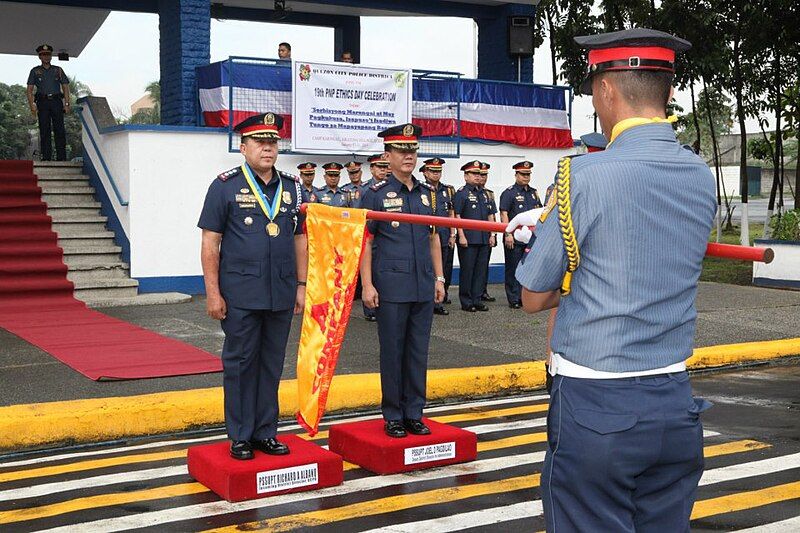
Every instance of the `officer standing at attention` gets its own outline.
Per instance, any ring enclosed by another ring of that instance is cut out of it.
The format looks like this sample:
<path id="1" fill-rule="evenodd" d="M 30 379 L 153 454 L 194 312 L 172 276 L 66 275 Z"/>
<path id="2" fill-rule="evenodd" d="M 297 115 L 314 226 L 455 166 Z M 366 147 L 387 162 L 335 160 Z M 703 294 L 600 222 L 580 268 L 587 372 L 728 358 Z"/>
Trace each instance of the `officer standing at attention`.
<path id="1" fill-rule="evenodd" d="M 459 229 L 457 231 L 459 261 L 460 265 L 459 288 L 459 297 L 462 310 L 470 312 L 490 310 L 481 300 L 481 296 L 485 282 L 487 257 L 489 253 L 490 238 L 488 232 Z M 475 220 L 493 220 L 493 213 L 487 193 L 480 187 L 480 179 L 481 161 L 475 160 L 461 166 L 466 184 L 457 190 L 453 201 L 454 217 Z"/>
<path id="2" fill-rule="evenodd" d="M 379 182 L 384 181 L 389 170 L 389 162 L 384 158 L 384 154 L 376 154 L 369 157 L 367 160 L 370 165 L 371 178 L 366 182 L 367 188 Z"/>
<path id="3" fill-rule="evenodd" d="M 38 120 L 41 160 L 49 162 L 52 158 L 51 130 L 54 135 L 56 150 L 56 161 L 66 161 L 66 136 L 64 122 L 64 114 L 70 111 L 70 103 L 69 80 L 61 67 L 51 65 L 53 47 L 47 44 L 42 44 L 35 49 L 42 64 L 30 71 L 27 82 L 27 98 L 31 112 Z"/>
<path id="4" fill-rule="evenodd" d="M 490 221 L 496 221 L 497 206 L 495 198 L 494 192 L 486 187 L 489 171 L 491 164 L 482 161 L 481 167 L 479 184 L 486 194 L 491 204 L 492 214 Z M 497 299 L 488 294 L 488 290 L 489 268 L 491 260 L 491 248 L 497 247 L 497 238 L 495 234 L 491 232 L 490 237 L 490 248 L 489 253 L 486 259 L 485 268 L 484 284 L 481 294 L 481 301 L 486 302 L 493 302 Z"/>
<path id="5" fill-rule="evenodd" d="M 510 219 L 522 212 L 537 208 L 542 208 L 542 204 L 536 190 L 529 186 L 533 164 L 529 161 L 522 161 L 517 163 L 512 167 L 515 172 L 515 184 L 509 187 L 501 194 L 499 207 L 501 222 L 508 224 Z M 505 266 L 505 290 L 509 306 L 513 309 L 522 308 L 521 297 L 521 287 L 515 276 L 516 268 L 529 241 L 523 242 L 516 241 L 512 233 L 505 233 L 504 238 Z"/>
<path id="6" fill-rule="evenodd" d="M 335 207 L 350 207 L 349 202 L 349 195 L 338 187 L 340 179 L 340 173 L 343 166 L 339 163 L 331 162 L 323 165 L 325 185 L 316 189 L 311 199 L 312 202 L 319 203 Z"/>
<path id="7" fill-rule="evenodd" d="M 297 168 L 299 172 L 304 195 L 306 197 L 306 201 L 310 201 L 311 196 L 314 194 L 315 190 L 313 184 L 316 172 L 316 164 L 312 162 L 306 162 L 298 165 Z"/>
<path id="8" fill-rule="evenodd" d="M 455 195 L 455 190 L 453 186 L 440 183 L 445 161 L 439 157 L 425 160 L 421 170 L 427 183 L 435 190 L 436 202 L 434 214 L 438 216 L 454 218 L 453 205 L 453 199 Z M 436 228 L 440 240 L 443 270 L 445 279 L 445 301 L 435 304 L 434 314 L 443 315 L 449 315 L 449 311 L 443 307 L 447 300 L 447 293 L 452 275 L 453 260 L 456 237 L 456 228 L 442 227 Z"/>
<path id="9" fill-rule="evenodd" d="M 363 173 L 362 170 L 362 163 L 353 160 L 345 164 L 350 182 L 341 187 L 342 191 L 347 193 L 349 197 L 348 201 L 351 208 L 360 208 L 361 200 L 368 187 L 367 183 L 362 180 Z"/>
<path id="10" fill-rule="evenodd" d="M 225 419 L 228 437 L 232 442 L 229 454 L 237 460 L 253 459 L 253 448 L 272 455 L 289 454 L 289 448 L 276 440 L 278 413 L 278 390 L 293 313 L 298 315 L 304 309 L 307 265 L 307 239 L 302 232 L 303 218 L 300 212 L 303 195 L 299 179 L 276 169 L 278 132 L 284 120 L 273 112 L 249 117 L 234 128 L 241 136 L 240 150 L 245 160 L 242 165 L 219 175 L 209 187 L 198 225 L 202 230 L 201 258 L 207 297 L 206 308 L 210 317 L 221 321 L 225 339 L 222 353 Z"/>
<path id="11" fill-rule="evenodd" d="M 385 423 L 384 432 L 391 437 L 405 437 L 408 432 L 417 435 L 429 434 L 430 430 L 421 420 L 425 403 L 428 351 L 434 304 L 444 299 L 444 280 L 441 262 L 441 248 L 438 235 L 432 227 L 398 222 L 368 221 L 370 243 L 365 244 L 360 266 L 363 286 L 363 299 L 367 306 L 377 308 L 377 320 L 380 349 L 380 365 L 382 396 L 381 408 Z M 390 170 L 386 180 L 371 186 L 361 203 L 364 208 L 378 211 L 432 215 L 435 192 L 431 186 L 416 179 L 413 175 L 417 160 L 418 139 L 422 132 L 421 127 L 411 124 L 403 124 L 383 130 L 379 135 L 383 138 Z"/>
<path id="12" fill-rule="evenodd" d="M 522 304 L 528 313 L 558 307 L 552 342 L 552 388 L 548 429 L 548 445 L 541 480 L 547 531 L 689 531 L 689 521 L 703 467 L 703 430 L 699 414 L 711 405 L 703 399 L 693 399 L 684 361 L 692 354 L 696 317 L 695 300 L 698 280 L 716 208 L 714 178 L 705 162 L 679 144 L 665 110 L 673 94 L 675 54 L 691 48 L 687 41 L 659 31 L 637 28 L 574 39 L 588 51 L 589 74 L 579 90 L 590 95 L 609 145 L 605 151 L 561 160 L 552 210 L 536 228 L 536 239 L 516 274 L 523 287 Z M 513 231 L 525 213 L 512 220 L 506 231 Z"/>

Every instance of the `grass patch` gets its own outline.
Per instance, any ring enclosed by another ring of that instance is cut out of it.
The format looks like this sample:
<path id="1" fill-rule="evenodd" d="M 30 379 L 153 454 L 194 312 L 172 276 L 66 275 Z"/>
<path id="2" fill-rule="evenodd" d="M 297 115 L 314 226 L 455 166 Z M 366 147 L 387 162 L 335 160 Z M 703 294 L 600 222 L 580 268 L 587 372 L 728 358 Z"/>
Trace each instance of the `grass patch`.
<path id="1" fill-rule="evenodd" d="M 752 285 L 752 262 L 746 261 L 741 261 L 712 257 L 706 257 L 703 262 L 703 269 L 699 281 L 706 281 L 742 285 Z M 720 242 L 727 244 L 740 244 L 740 226 L 734 226 L 732 230 L 727 231 L 723 229 Z M 751 223 L 749 228 L 751 246 L 756 237 L 760 237 L 763 232 L 763 224 Z M 716 242 L 716 228 L 713 228 L 708 242 Z"/>

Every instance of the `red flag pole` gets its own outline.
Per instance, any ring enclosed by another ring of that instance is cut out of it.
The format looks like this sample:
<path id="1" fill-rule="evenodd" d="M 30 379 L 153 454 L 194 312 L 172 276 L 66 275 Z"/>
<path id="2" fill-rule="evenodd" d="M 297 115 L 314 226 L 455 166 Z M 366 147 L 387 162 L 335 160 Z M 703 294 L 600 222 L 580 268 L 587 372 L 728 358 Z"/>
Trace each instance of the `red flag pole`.
<path id="1" fill-rule="evenodd" d="M 388 212 L 367 210 L 366 219 L 390 222 L 394 221 L 407 223 L 472 230 L 501 233 L 505 231 L 506 224 L 488 221 L 414 214 L 394 212 Z M 769 263 L 774 259 L 774 253 L 771 248 L 751 247 L 736 245 L 713 243 L 709 243 L 706 252 L 707 256 L 746 261 Z M 305 212 L 307 204 L 301 205 L 301 211 Z"/>

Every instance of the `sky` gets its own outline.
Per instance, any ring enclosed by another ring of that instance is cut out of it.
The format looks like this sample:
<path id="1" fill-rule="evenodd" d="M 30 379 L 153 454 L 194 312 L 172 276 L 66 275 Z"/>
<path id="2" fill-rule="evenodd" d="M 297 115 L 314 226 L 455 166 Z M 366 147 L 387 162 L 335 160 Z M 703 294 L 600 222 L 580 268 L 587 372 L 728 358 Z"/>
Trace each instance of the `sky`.
<path id="1" fill-rule="evenodd" d="M 150 14 L 112 12 L 80 56 L 67 62 L 53 61 L 63 67 L 68 76 L 76 78 L 89 86 L 95 96 L 105 96 L 116 115 L 129 115 L 131 104 L 141 97 L 147 84 L 159 78 L 159 48 L 158 15 Z M 472 19 L 417 17 L 361 17 L 361 64 L 368 66 L 424 69 L 460 72 L 468 77 L 475 77 L 477 70 L 476 50 L 477 30 Z M 310 61 L 329 61 L 333 59 L 333 30 L 328 28 L 211 19 L 211 61 L 221 61 L 232 55 L 277 58 L 277 44 L 283 41 L 291 42 L 293 58 Z M 8 84 L 25 84 L 29 70 L 39 63 L 33 51 L 30 56 L 0 54 L 0 82 Z M 591 98 L 577 96 L 573 103 L 573 136 L 577 137 L 593 130 Z M 553 82 L 549 56 L 549 45 L 546 40 L 534 56 L 534 82 L 548 84 Z M 688 93 L 679 93 L 675 98 L 687 111 L 691 107 Z M 402 53 L 398 52 L 397 39 L 386 39 L 387 32 L 402 37 Z"/>

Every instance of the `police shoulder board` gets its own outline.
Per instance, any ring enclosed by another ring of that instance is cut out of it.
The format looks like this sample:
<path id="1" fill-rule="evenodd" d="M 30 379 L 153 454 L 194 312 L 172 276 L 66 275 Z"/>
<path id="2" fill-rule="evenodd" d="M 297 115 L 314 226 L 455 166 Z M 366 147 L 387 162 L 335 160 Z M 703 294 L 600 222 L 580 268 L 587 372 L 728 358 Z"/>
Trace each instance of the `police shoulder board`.
<path id="1" fill-rule="evenodd" d="M 296 182 L 300 183 L 300 178 L 297 176 L 282 171 L 278 171 L 280 176 L 286 179 Z"/>
<path id="2" fill-rule="evenodd" d="M 241 167 L 236 167 L 222 173 L 218 175 L 218 179 L 219 179 L 224 182 L 225 181 L 238 174 L 241 172 Z"/>
<path id="3" fill-rule="evenodd" d="M 301 181 L 299 177 L 282 171 L 278 171 L 279 176 L 284 179 L 291 181 L 295 189 L 294 200 L 294 205 L 295 211 L 299 210 L 302 200 Z M 284 195 L 283 202 L 287 204 L 292 204 L 292 199 L 290 191 L 284 191 Z"/>
<path id="4" fill-rule="evenodd" d="M 383 180 L 375 183 L 370 186 L 370 190 L 377 191 L 381 188 L 388 184 L 388 178 L 387 180 Z"/>
<path id="5" fill-rule="evenodd" d="M 420 185 L 432 191 L 435 191 L 435 188 L 430 184 L 429 183 L 420 181 Z"/>

